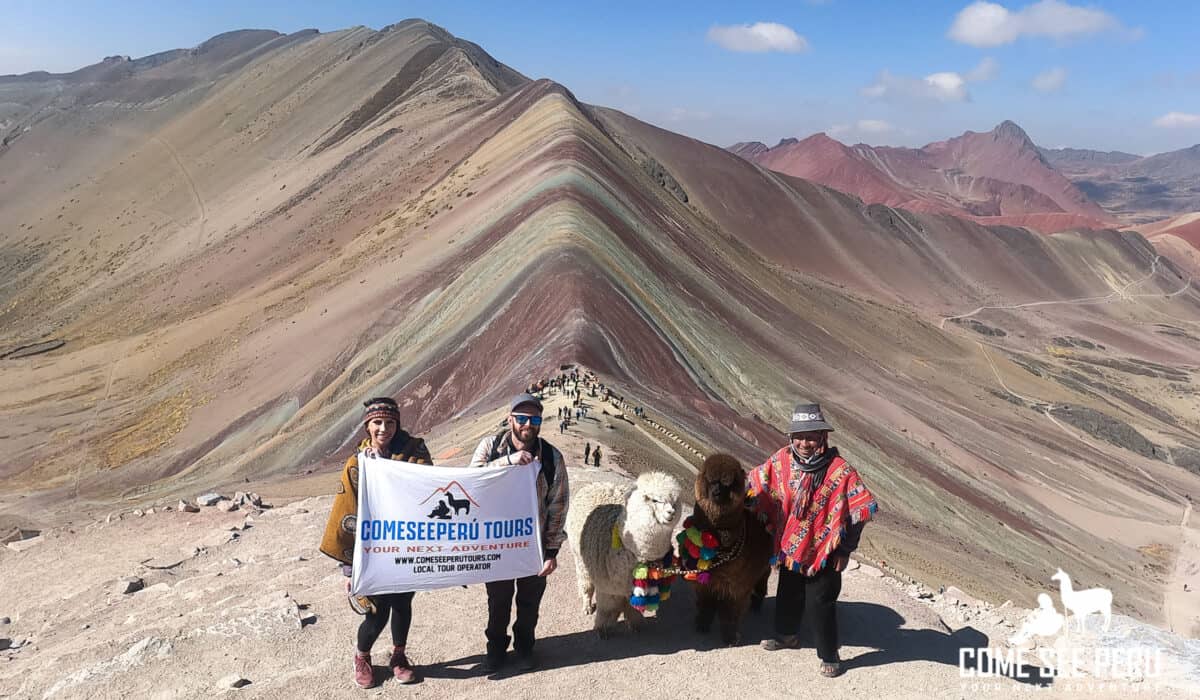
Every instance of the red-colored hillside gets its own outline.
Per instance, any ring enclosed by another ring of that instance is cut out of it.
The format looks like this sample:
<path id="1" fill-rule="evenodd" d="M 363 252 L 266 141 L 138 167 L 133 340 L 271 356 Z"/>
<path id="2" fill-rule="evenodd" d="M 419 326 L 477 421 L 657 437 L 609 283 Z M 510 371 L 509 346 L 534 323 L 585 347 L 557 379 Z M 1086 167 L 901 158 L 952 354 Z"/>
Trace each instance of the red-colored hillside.
<path id="1" fill-rule="evenodd" d="M 1028 226 L 1047 233 L 1078 228 L 1104 228 L 1112 225 L 1111 217 L 1050 164 L 1020 127 L 1008 120 L 987 133 L 968 132 L 959 137 L 926 145 L 920 149 L 858 145 L 849 147 L 822 133 L 797 141 L 789 139 L 765 151 L 758 142 L 738 144 L 730 150 L 769 169 L 810 180 L 859 196 L 863 201 L 927 212 L 955 214 L 983 222 Z"/>

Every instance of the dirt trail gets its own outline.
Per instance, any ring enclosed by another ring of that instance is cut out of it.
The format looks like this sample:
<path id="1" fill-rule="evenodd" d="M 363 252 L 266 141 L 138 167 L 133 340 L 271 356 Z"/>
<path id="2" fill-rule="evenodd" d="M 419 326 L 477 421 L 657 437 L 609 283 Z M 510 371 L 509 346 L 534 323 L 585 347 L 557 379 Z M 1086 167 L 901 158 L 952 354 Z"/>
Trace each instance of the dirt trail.
<path id="1" fill-rule="evenodd" d="M 1167 294 L 1128 294 L 1129 290 L 1144 283 L 1153 278 L 1157 271 L 1158 263 L 1162 256 L 1156 255 L 1152 262 L 1151 269 L 1145 277 L 1132 281 L 1121 288 L 1103 296 L 1087 297 L 1068 300 L 1044 300 L 1011 305 L 982 306 L 968 313 L 953 316 L 943 317 L 939 323 L 939 329 L 945 329 L 945 322 L 969 318 L 987 310 L 1012 310 L 1054 305 L 1085 305 L 1105 303 L 1115 300 L 1127 301 L 1139 298 L 1161 297 L 1168 298 L 1178 296 L 1191 287 L 1194 278 L 1189 276 L 1179 289 Z"/>

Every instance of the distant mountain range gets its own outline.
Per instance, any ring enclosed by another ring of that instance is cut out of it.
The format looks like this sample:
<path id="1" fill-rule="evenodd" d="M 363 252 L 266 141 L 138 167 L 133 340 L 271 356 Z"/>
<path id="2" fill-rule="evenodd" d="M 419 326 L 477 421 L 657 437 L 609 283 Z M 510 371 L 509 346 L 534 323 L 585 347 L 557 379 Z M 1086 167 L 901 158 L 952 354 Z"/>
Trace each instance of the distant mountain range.
<path id="1" fill-rule="evenodd" d="M 1119 152 L 1038 148 L 1019 125 L 1006 120 L 987 133 L 970 132 L 917 149 L 843 144 L 822 132 L 801 140 L 788 137 L 772 148 L 760 142 L 741 142 L 728 148 L 731 152 L 778 172 L 805 178 L 861 197 L 865 202 L 966 217 L 985 223 L 1023 225 L 1048 233 L 1078 228 L 1101 228 L 1140 223 L 1200 209 L 1200 146 L 1148 157 Z"/>
<path id="2" fill-rule="evenodd" d="M 1146 222 L 1180 214 L 1200 211 L 1200 144 L 1187 148 L 1145 157 L 1118 152 L 1103 152 L 1075 149 L 1041 149 L 1046 160 L 1075 183 L 1090 198 L 1121 219 L 1136 223 Z"/>

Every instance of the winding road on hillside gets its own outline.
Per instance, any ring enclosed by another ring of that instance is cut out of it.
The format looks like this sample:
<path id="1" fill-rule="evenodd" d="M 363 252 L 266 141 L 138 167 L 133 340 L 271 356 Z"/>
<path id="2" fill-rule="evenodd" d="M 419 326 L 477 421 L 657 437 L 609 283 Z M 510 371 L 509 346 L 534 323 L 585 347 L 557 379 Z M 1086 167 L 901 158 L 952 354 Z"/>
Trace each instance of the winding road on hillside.
<path id="1" fill-rule="evenodd" d="M 1178 290 L 1167 294 L 1129 294 L 1129 290 L 1150 280 L 1157 274 L 1158 264 L 1161 259 L 1161 255 L 1156 255 L 1153 259 L 1149 273 L 1144 277 L 1127 284 L 1123 287 L 1103 296 L 1087 297 L 1068 300 L 1044 300 L 1011 305 L 982 306 L 968 313 L 952 316 L 943 317 L 939 323 L 939 329 L 944 330 L 946 322 L 969 318 L 987 310 L 1011 310 L 1053 305 L 1085 305 L 1107 303 L 1116 300 L 1126 301 L 1141 298 L 1157 297 L 1168 298 L 1178 296 L 1191 287 L 1193 280 L 1190 276 Z"/>

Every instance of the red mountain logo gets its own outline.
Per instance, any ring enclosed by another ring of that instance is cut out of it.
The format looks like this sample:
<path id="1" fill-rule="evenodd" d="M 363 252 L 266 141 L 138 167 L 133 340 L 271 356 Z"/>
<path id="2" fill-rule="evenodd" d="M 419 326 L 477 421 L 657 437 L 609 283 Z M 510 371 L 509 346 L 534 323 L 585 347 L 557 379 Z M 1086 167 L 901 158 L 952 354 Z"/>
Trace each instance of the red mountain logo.
<path id="1" fill-rule="evenodd" d="M 478 503 L 470 495 L 463 486 L 456 481 L 452 481 L 442 487 L 436 488 L 423 500 L 418 504 L 422 505 L 439 496 L 437 504 L 427 516 L 429 518 L 447 520 L 453 516 L 464 515 L 469 515 L 472 505 L 479 507 Z M 456 498 L 451 488 L 456 488 L 462 494 L 461 498 Z"/>

